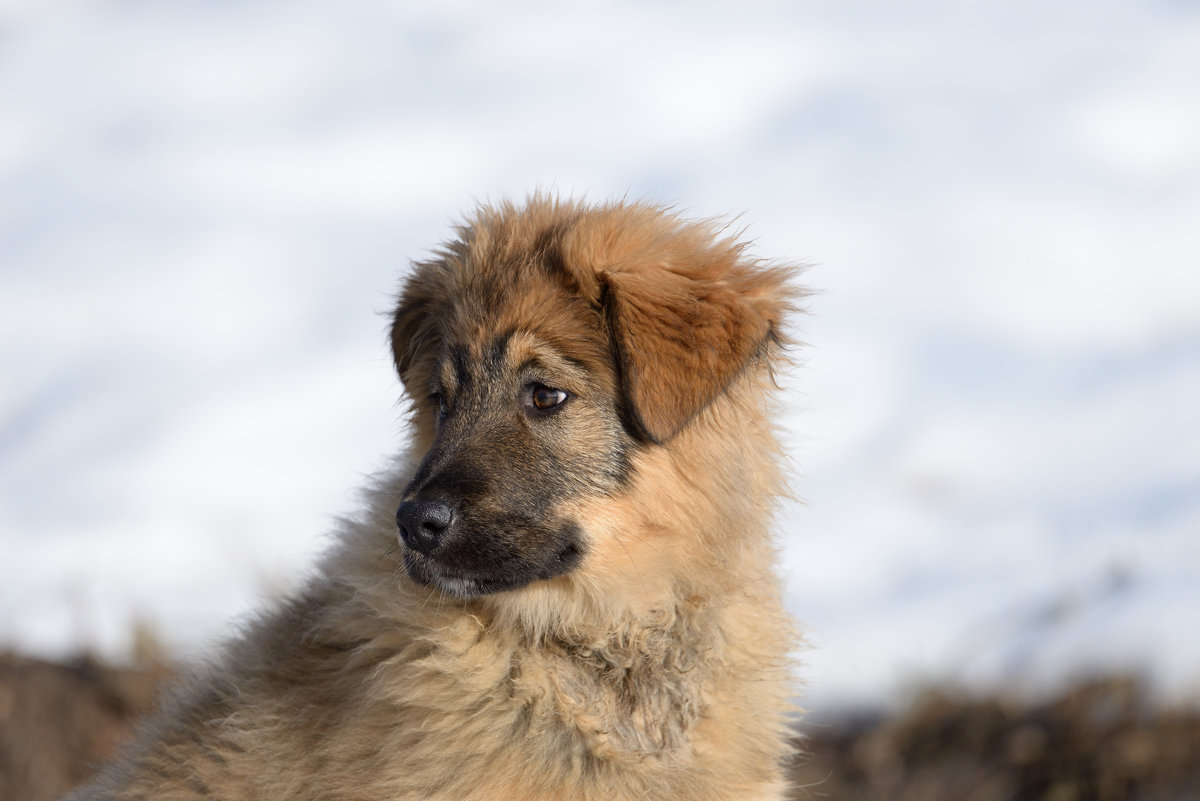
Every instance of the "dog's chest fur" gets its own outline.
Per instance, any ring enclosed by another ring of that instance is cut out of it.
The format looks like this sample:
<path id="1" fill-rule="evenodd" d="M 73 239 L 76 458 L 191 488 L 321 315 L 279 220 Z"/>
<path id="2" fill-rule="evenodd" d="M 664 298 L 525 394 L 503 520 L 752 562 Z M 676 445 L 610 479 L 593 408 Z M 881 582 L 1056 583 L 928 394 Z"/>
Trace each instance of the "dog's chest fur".
<path id="1" fill-rule="evenodd" d="M 570 641 L 556 638 L 514 649 L 507 681 L 507 702 L 516 706 L 525 736 L 572 741 L 581 758 L 617 761 L 677 760 L 687 743 L 690 730 L 704 710 L 703 689 L 710 672 L 708 663 L 698 656 L 713 648 L 688 617 L 699 612 L 690 608 L 683 616 L 673 610 L 656 610 L 651 620 L 633 622 L 604 640 Z"/>
<path id="2" fill-rule="evenodd" d="M 714 784 L 708 773 L 719 764 L 704 764 L 714 745 L 704 740 L 715 658 L 713 611 L 689 601 L 625 623 L 602 639 L 581 640 L 548 635 L 534 640 L 473 614 L 460 614 L 429 635 L 396 647 L 384 633 L 372 644 L 359 645 L 361 662 L 346 676 L 346 687 L 359 686 L 340 703 L 354 719 L 326 724 L 323 749 L 329 756 L 307 780 L 323 790 L 312 798 L 340 798 L 349 782 L 367 798 L 366 787 L 330 768 L 338 761 L 385 762 L 387 769 L 367 772 L 377 782 L 390 775 L 402 778 L 412 797 L 491 801 L 501 798 L 707 798 Z M 386 798 L 387 788 L 379 785 L 373 792 Z M 294 718 L 295 712 L 281 710 L 281 718 Z M 295 765 L 298 772 L 308 772 L 310 765 Z"/>

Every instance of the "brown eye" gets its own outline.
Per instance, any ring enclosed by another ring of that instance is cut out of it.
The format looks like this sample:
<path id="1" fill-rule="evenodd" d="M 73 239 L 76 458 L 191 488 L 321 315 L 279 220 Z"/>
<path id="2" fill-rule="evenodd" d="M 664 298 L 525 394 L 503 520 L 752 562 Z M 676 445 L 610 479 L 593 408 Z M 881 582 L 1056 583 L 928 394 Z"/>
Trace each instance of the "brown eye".
<path id="1" fill-rule="evenodd" d="M 436 415 L 438 423 L 440 423 L 444 420 L 448 413 L 448 407 L 445 398 L 439 393 L 434 393 L 430 395 L 430 400 L 436 405 L 437 411 Z"/>
<path id="2" fill-rule="evenodd" d="M 531 389 L 531 402 L 538 411 L 551 411 L 561 406 L 567 400 L 568 395 L 565 391 L 541 385 L 534 385 Z"/>

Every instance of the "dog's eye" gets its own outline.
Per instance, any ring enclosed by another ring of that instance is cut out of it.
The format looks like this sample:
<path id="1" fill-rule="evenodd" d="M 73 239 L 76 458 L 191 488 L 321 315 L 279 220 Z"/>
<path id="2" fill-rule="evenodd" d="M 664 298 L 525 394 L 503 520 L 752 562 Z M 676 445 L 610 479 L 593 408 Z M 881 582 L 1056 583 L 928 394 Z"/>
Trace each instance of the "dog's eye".
<path id="1" fill-rule="evenodd" d="M 448 413 L 448 406 L 444 397 L 444 396 L 439 393 L 432 393 L 429 397 L 432 402 L 436 405 L 437 411 L 437 421 L 440 423 L 445 419 Z"/>
<path id="2" fill-rule="evenodd" d="M 530 388 L 530 401 L 537 410 L 544 412 L 554 410 L 563 405 L 568 398 L 568 393 L 562 390 L 541 385 L 535 385 Z"/>

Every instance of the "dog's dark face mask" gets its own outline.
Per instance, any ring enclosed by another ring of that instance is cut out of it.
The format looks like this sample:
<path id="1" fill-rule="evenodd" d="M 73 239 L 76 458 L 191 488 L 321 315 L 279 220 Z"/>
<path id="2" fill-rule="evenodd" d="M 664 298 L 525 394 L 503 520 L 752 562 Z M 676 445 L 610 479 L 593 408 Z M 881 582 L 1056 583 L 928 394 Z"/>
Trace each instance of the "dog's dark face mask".
<path id="1" fill-rule="evenodd" d="M 586 367 L 532 332 L 509 331 L 441 345 L 439 358 L 430 364 L 428 395 L 418 403 L 418 427 L 433 439 L 399 505 L 397 517 L 406 570 L 412 579 L 464 598 L 517 588 L 567 573 L 579 565 L 588 547 L 583 529 L 571 511 L 572 501 L 618 491 L 628 472 L 627 452 L 633 443 L 620 421 L 609 381 L 598 380 Z"/>

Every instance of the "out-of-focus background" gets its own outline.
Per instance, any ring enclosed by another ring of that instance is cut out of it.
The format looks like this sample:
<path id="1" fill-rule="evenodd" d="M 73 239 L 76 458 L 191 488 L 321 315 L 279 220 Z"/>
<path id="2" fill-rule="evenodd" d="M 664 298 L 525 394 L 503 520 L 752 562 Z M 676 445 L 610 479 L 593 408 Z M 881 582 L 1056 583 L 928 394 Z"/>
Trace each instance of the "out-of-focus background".
<path id="1" fill-rule="evenodd" d="M 403 408 L 386 353 L 383 315 L 409 259 L 424 256 L 476 202 L 543 190 L 600 200 L 624 196 L 673 204 L 690 216 L 725 217 L 755 240 L 756 255 L 809 264 L 810 312 L 799 324 L 803 366 L 785 380 L 787 437 L 800 501 L 784 507 L 779 526 L 789 605 L 810 631 L 804 676 L 815 718 L 912 704 L 918 687 L 1047 698 L 1092 675 L 1130 675 L 1160 704 L 1200 700 L 1200 5 L 1178 2 L 814 2 L 525 4 L 515 9 L 476 0 L 418 4 L 249 0 L 240 3 L 6 0 L 0 13 L 0 649 L 59 661 L 80 655 L 127 665 L 148 639 L 175 660 L 200 653 L 260 600 L 297 583 L 340 515 L 355 511 L 354 490 L 404 442 Z"/>

